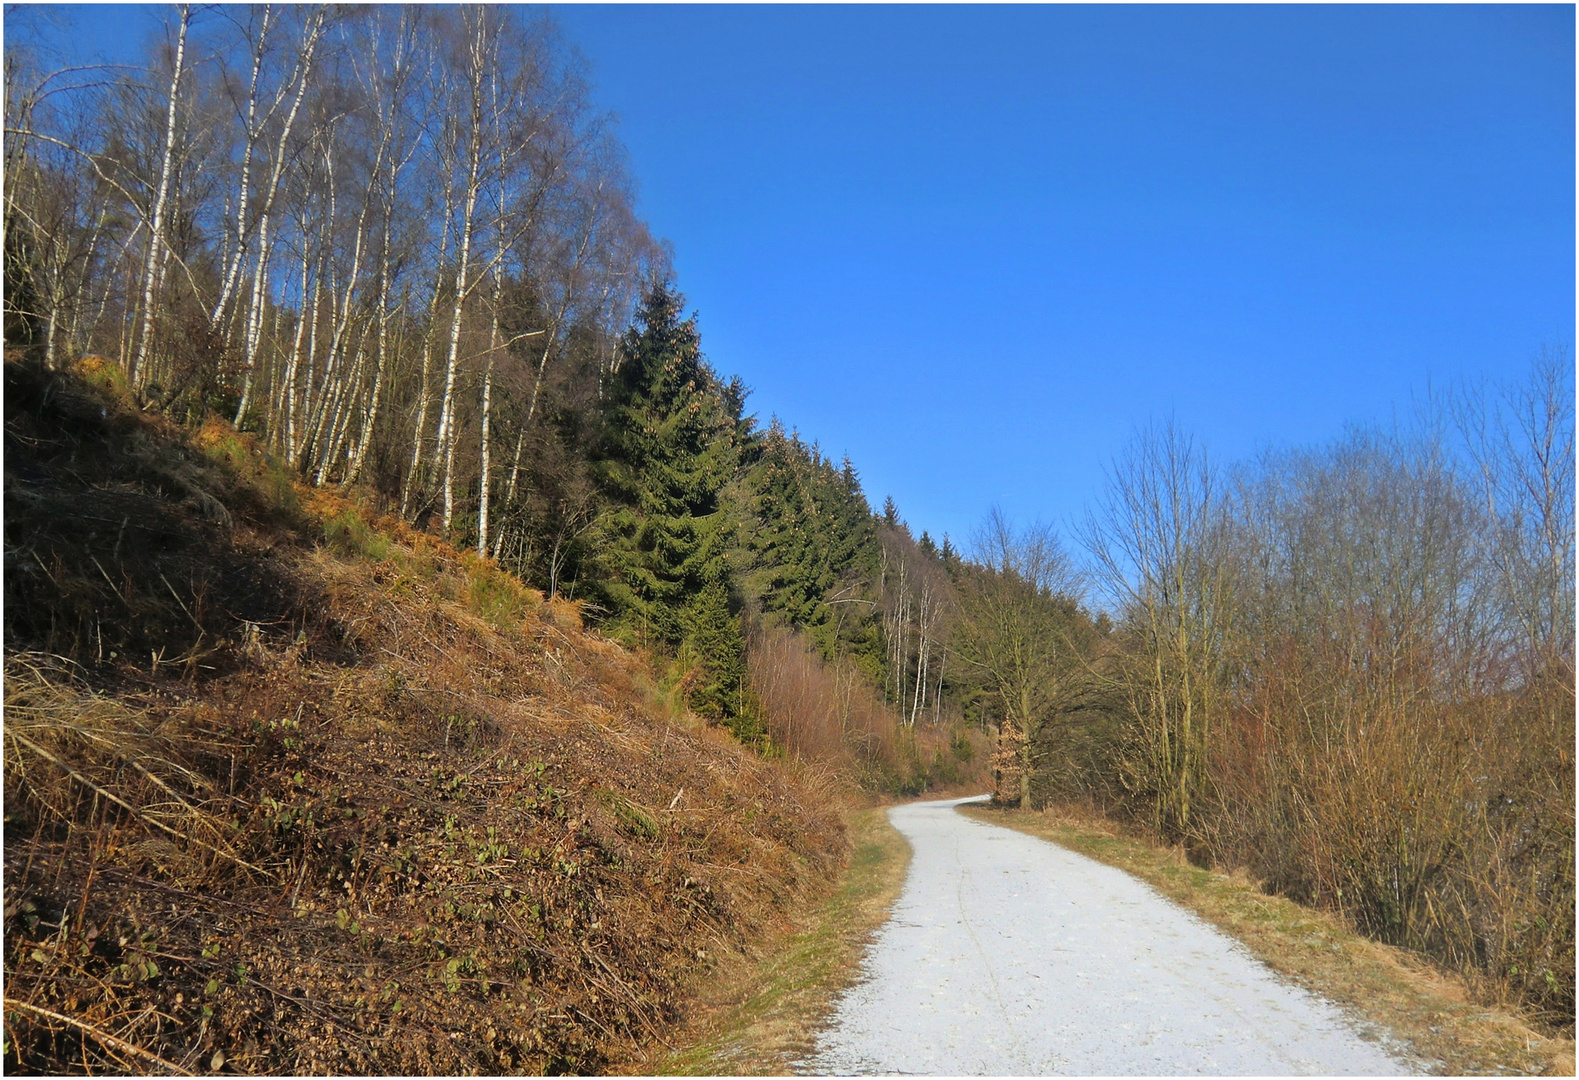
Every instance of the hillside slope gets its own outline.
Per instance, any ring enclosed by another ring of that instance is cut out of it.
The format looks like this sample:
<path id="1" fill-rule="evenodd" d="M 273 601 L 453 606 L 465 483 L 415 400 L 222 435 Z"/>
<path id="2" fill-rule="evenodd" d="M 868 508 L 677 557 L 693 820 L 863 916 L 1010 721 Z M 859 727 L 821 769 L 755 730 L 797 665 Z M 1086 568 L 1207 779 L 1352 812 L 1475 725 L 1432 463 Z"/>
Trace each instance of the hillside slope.
<path id="1" fill-rule="evenodd" d="M 163 1071 L 415 1073 L 596 1072 L 656 1038 L 685 1012 L 684 988 L 728 950 L 748 951 L 783 925 L 794 906 L 827 890 L 847 851 L 828 791 L 660 704 L 641 660 L 582 630 L 574 608 L 542 599 L 489 563 L 334 497 L 296 489 L 250 438 L 214 422 L 195 434 L 131 410 L 109 366 L 86 362 L 71 374 L 48 375 L 6 363 L 5 1065 L 8 1071 Z"/>

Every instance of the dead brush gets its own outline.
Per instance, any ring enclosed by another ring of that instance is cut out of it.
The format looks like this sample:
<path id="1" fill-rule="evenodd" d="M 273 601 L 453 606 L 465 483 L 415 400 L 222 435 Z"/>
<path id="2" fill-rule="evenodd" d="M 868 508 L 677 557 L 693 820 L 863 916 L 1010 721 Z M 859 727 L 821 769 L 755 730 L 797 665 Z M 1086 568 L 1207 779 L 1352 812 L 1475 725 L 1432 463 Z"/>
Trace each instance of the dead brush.
<path id="1" fill-rule="evenodd" d="M 142 992 L 162 975 L 160 937 L 132 920 L 104 920 L 100 897 L 107 881 L 149 872 L 170 882 L 173 891 L 206 890 L 229 882 L 267 878 L 268 874 L 238 856 L 231 842 L 236 829 L 227 816 L 231 801 L 189 763 L 197 748 L 189 730 L 85 688 L 70 662 L 47 654 L 21 653 L 6 657 L 4 750 L 7 835 L 5 905 L 8 980 L 4 1002 L 8 1068 L 49 1061 L 73 1072 L 187 1073 L 196 1065 L 172 1062 L 153 1049 L 173 1019 Z"/>
<path id="2" fill-rule="evenodd" d="M 748 679 L 764 711 L 769 738 L 794 761 L 815 764 L 842 782 L 871 790 L 914 795 L 931 788 L 983 782 L 981 767 L 959 757 L 955 733 L 946 726 L 926 724 L 907 726 L 847 658 L 828 664 L 797 633 L 778 626 L 754 625 L 747 640 Z"/>
<path id="3" fill-rule="evenodd" d="M 1228 719 L 1213 747 L 1213 788 L 1198 820 L 1200 845 L 1219 865 L 1243 867 L 1275 893 L 1339 912 L 1360 930 L 1382 941 L 1414 949 L 1461 973 L 1486 1002 L 1518 1003 L 1534 1021 L 1572 1032 L 1574 963 L 1573 698 L 1562 690 L 1551 700 L 1530 692 L 1484 697 L 1461 704 L 1434 702 L 1422 693 L 1405 709 L 1371 702 L 1346 712 L 1331 705 L 1346 687 L 1335 678 L 1325 683 L 1308 653 L 1289 652 L 1251 688 L 1258 697 Z"/>
<path id="4" fill-rule="evenodd" d="M 63 664 L 18 657 L 7 691 L 24 720 L 7 746 L 11 840 L 7 843 L 7 1069 L 86 1072 L 425 1073 L 597 1071 L 663 1034 L 681 1012 L 689 983 L 783 923 L 789 902 L 825 887 L 844 850 L 836 816 L 791 772 L 707 731 L 660 724 L 634 704 L 632 658 L 598 641 L 528 619 L 505 632 L 445 599 L 434 581 L 402 582 L 394 566 L 313 556 L 322 596 L 371 661 L 349 666 L 274 656 L 211 681 L 177 702 L 152 696 L 141 710 L 98 697 L 69 681 Z M 575 678 L 537 676 L 546 644 Z M 233 803 L 223 755 L 227 743 L 241 752 Z"/>
<path id="5" fill-rule="evenodd" d="M 89 801 L 88 822 L 140 824 L 161 835 L 144 843 L 187 866 L 186 885 L 205 885 L 216 861 L 260 875 L 264 871 L 240 858 L 229 844 L 235 828 L 225 819 L 229 801 L 219 796 L 212 783 L 182 760 L 194 750 L 192 734 L 82 686 L 65 659 L 40 653 L 18 653 L 5 658 L 5 766 L 7 806 L 34 816 L 38 830 L 67 834 L 83 825 L 83 802 Z"/>
<path id="6" fill-rule="evenodd" d="M 109 667 L 129 663 L 156 668 L 180 659 L 191 674 L 201 663 L 218 664 L 239 619 L 261 626 L 282 624 L 299 606 L 271 553 L 281 526 L 296 523 L 289 495 L 240 435 L 226 441 L 217 421 L 193 438 L 164 419 L 139 413 L 91 378 L 96 369 L 47 373 L 10 361 L 5 366 L 5 632 L 9 646 L 59 654 L 86 665 Z"/>
<path id="7" fill-rule="evenodd" d="M 7 365 L 7 644 L 5 697 L 5 1071 L 67 1073 L 444 1074 L 605 1071 L 645 1043 L 660 1041 L 722 958 L 752 950 L 784 926 L 796 907 L 827 888 L 848 849 L 822 773 L 765 760 L 694 718 L 656 712 L 643 694 L 652 677 L 640 659 L 583 630 L 575 607 L 543 599 L 498 567 L 332 493 L 298 490 L 300 518 L 284 502 L 284 483 L 250 440 L 215 422 L 195 436 L 120 409 L 102 393 L 66 378 L 48 386 Z"/>

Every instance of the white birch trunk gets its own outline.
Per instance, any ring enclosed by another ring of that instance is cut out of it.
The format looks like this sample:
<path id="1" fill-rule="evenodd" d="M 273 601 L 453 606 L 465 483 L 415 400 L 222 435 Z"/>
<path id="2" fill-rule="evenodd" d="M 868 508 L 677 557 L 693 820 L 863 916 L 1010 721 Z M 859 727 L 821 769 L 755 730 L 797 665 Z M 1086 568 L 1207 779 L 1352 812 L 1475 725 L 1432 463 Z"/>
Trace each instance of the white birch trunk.
<path id="1" fill-rule="evenodd" d="M 442 231 L 437 265 L 439 269 L 434 281 L 423 336 L 421 380 L 419 386 L 417 414 L 414 431 L 412 458 L 402 495 L 402 516 L 408 515 L 411 509 L 410 500 L 421 484 L 420 480 L 427 419 L 431 404 L 431 381 L 433 328 L 437 320 L 439 299 L 442 283 L 438 278 L 442 275 L 449 238 L 450 219 L 453 212 L 453 186 L 446 180 Z"/>
<path id="2" fill-rule="evenodd" d="M 466 190 L 460 236 L 460 248 L 455 278 L 455 295 L 450 324 L 445 382 L 439 425 L 438 443 L 444 458 L 442 527 L 447 534 L 451 528 L 454 514 L 454 424 L 455 384 L 459 363 L 459 349 L 463 310 L 468 290 L 467 279 L 475 209 L 478 194 L 482 143 L 481 102 L 481 57 L 484 26 L 483 17 L 479 14 L 473 60 L 472 81 L 473 87 L 468 181 Z"/>
<path id="3" fill-rule="evenodd" d="M 270 217 L 280 186 L 287 157 L 288 142 L 307 89 L 318 42 L 322 34 L 325 16 L 321 7 L 309 27 L 295 74 L 296 94 L 277 141 L 270 175 L 259 219 L 259 254 L 253 292 L 254 312 L 266 295 L 266 278 L 269 255 L 269 237 Z M 257 357 L 257 334 L 253 333 L 248 336 L 245 347 L 243 388 L 234 422 L 239 426 L 250 401 Z"/>
<path id="4" fill-rule="evenodd" d="M 522 451 L 526 429 L 524 424 L 518 433 L 511 467 L 504 506 L 507 512 L 512 505 L 516 496 Z M 505 533 L 501 529 L 496 537 L 494 545 L 493 556 L 496 560 L 500 559 Z"/>
<path id="5" fill-rule="evenodd" d="M 152 209 L 148 250 L 144 273 L 142 304 L 142 325 L 135 364 L 131 374 L 132 384 L 140 390 L 147 385 L 154 317 L 154 301 L 164 239 L 164 222 L 173 162 L 180 84 L 184 61 L 184 52 L 191 15 L 190 5 L 182 5 L 177 45 L 168 103 L 165 137 L 158 188 Z"/>
<path id="6" fill-rule="evenodd" d="M 317 350 L 320 298 L 323 291 L 323 269 L 321 256 L 318 266 L 314 272 L 311 287 L 312 291 L 306 327 L 306 349 L 299 359 L 305 363 L 305 373 L 300 363 L 295 367 L 296 383 L 306 382 L 305 386 L 294 386 L 292 395 L 289 401 L 287 420 L 290 438 L 287 450 L 288 457 L 292 464 L 299 467 L 302 448 L 302 433 L 298 422 L 304 399 L 309 399 L 312 391 L 313 373 L 312 369 Z"/>
<path id="7" fill-rule="evenodd" d="M 308 320 L 308 295 L 310 280 L 310 255 L 305 242 L 305 230 L 303 230 L 303 248 L 300 272 L 300 287 L 296 325 L 291 349 L 279 393 L 280 397 L 271 426 L 276 433 L 275 444 L 290 460 L 294 441 L 294 405 L 297 393 L 296 383 Z M 279 434 L 283 427 L 283 438 Z"/>
<path id="8" fill-rule="evenodd" d="M 222 323 L 246 256 L 246 221 L 250 188 L 251 165 L 257 141 L 257 93 L 272 13 L 272 5 L 264 4 L 262 14 L 262 22 L 255 48 L 244 123 L 245 140 L 236 207 L 235 242 L 224 261 L 226 268 L 220 293 L 210 314 L 209 324 L 213 330 Z"/>
<path id="9" fill-rule="evenodd" d="M 492 388 L 494 361 L 491 354 L 485 372 L 482 395 L 479 509 L 479 532 L 477 548 L 479 555 L 487 557 L 488 552 L 488 538 L 490 502 L 491 452 L 490 441 Z"/>

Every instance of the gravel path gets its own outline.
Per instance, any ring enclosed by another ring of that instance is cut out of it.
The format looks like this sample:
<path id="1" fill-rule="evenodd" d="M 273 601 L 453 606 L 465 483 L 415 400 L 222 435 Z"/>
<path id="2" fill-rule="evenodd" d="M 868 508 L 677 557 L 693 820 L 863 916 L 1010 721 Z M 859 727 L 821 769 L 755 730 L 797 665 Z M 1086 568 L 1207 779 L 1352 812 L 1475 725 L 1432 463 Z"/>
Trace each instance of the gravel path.
<path id="1" fill-rule="evenodd" d="M 863 981 L 843 996 L 815 1054 L 800 1066 L 802 1072 L 828 1074 L 1075 1075 L 1404 1075 L 1408 1070 L 1329 1003 L 1278 979 L 1238 944 L 1128 875 L 1032 836 L 966 819 L 950 801 L 906 805 L 889 810 L 890 821 L 910 840 L 914 854 L 901 896 L 865 958 Z"/>

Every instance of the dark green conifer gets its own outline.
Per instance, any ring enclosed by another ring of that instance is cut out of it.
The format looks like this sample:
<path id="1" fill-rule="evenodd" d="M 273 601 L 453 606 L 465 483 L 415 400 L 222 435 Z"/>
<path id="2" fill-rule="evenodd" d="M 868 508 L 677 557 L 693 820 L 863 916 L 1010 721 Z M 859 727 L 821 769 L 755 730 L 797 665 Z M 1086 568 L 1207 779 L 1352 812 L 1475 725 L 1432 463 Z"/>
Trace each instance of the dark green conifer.
<path id="1" fill-rule="evenodd" d="M 747 691 L 745 650 L 738 617 L 731 610 L 729 590 L 722 580 L 708 583 L 692 598 L 683 613 L 684 637 L 678 656 L 680 669 L 685 673 L 687 703 L 697 714 L 730 727 L 743 742 L 758 742 L 762 734 L 761 722 Z"/>
<path id="2" fill-rule="evenodd" d="M 598 536 L 602 567 L 596 601 L 609 612 L 604 627 L 617 636 L 662 649 L 678 657 L 689 704 L 701 714 L 728 724 L 742 713 L 744 650 L 737 614 L 732 610 L 728 531 L 720 493 L 738 470 L 745 391 L 738 381 L 722 384 L 703 358 L 694 318 L 682 318 L 683 298 L 665 283 L 656 283 L 648 293 L 634 325 L 620 344 L 619 364 L 609 384 L 597 474 L 611 504 Z"/>
<path id="3" fill-rule="evenodd" d="M 745 527 L 745 554 L 751 568 L 744 579 L 747 594 L 766 612 L 803 631 L 827 657 L 864 639 L 863 625 L 875 606 L 859 595 L 881 559 L 873 520 L 853 468 L 847 459 L 840 468 L 774 421 L 758 441 L 758 457 L 742 487 Z"/>

